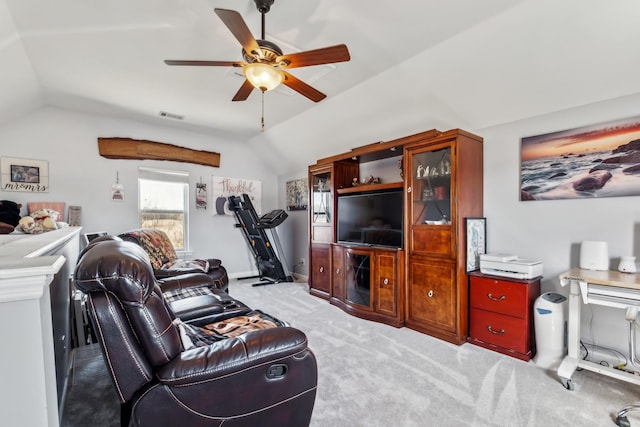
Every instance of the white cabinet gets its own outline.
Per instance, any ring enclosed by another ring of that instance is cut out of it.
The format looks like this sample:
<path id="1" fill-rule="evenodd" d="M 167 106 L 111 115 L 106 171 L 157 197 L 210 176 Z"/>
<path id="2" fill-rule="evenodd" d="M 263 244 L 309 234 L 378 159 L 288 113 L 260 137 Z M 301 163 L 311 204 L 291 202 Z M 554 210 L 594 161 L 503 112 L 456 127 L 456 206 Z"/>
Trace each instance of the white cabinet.
<path id="1" fill-rule="evenodd" d="M 69 274 L 75 266 L 79 248 L 79 227 L 72 227 L 35 235 L 0 235 L 0 341 L 3 347 L 0 356 L 0 410 L 3 425 L 20 426 L 59 426 L 58 392 L 64 385 L 58 385 L 56 377 L 56 364 L 63 377 L 66 373 L 70 343 L 68 317 L 69 299 L 64 300 L 64 294 L 68 295 Z M 63 300 L 63 307 L 57 307 L 55 300 Z M 60 313 L 60 322 L 55 320 Z"/>

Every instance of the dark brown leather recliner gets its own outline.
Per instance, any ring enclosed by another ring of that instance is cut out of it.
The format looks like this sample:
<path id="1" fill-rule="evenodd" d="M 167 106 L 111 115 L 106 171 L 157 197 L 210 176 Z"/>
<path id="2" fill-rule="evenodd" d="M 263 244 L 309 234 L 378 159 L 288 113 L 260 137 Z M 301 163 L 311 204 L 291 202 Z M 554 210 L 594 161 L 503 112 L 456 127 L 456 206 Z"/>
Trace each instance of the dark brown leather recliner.
<path id="1" fill-rule="evenodd" d="M 184 351 L 176 319 L 159 289 L 152 267 L 140 247 L 130 242 L 104 241 L 84 252 L 78 262 L 74 277 L 76 287 L 88 295 L 88 310 L 122 406 L 121 417 L 122 425 L 147 426 L 222 426 L 226 427 L 275 426 L 308 426 L 314 405 L 317 382 L 317 369 L 315 357 L 309 348 L 304 333 L 294 328 L 280 327 L 249 332 L 233 338 L 224 339 L 208 345 Z"/>
<path id="2" fill-rule="evenodd" d="M 160 278 L 156 277 L 161 291 L 164 295 L 166 301 L 173 313 L 182 320 L 201 325 L 248 313 L 252 310 L 243 303 L 230 297 L 227 293 L 219 289 L 215 281 L 210 275 L 202 273 L 185 273 L 178 275 Z M 78 258 L 79 259 L 89 250 L 99 243 L 106 241 L 124 241 L 121 237 L 112 235 L 104 235 L 94 239 L 83 249 Z"/>
<path id="3" fill-rule="evenodd" d="M 216 288 L 228 292 L 228 275 L 220 259 L 215 258 L 203 259 L 179 260 L 172 243 L 164 231 L 158 229 L 142 228 L 121 233 L 118 237 L 137 244 L 143 248 L 149 256 L 157 278 L 163 278 L 190 273 L 203 272 L 211 277 Z"/>

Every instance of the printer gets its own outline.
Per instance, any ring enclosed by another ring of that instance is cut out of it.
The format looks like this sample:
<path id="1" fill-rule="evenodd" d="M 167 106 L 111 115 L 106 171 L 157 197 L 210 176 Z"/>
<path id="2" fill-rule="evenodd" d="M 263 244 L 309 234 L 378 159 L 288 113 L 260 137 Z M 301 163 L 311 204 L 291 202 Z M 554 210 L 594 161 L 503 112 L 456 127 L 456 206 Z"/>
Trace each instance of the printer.
<path id="1" fill-rule="evenodd" d="M 520 258 L 516 255 L 502 254 L 497 253 L 493 254 L 480 254 L 480 269 L 481 273 L 518 279 L 531 279 L 543 275 L 543 264 L 538 261 L 528 259 Z"/>

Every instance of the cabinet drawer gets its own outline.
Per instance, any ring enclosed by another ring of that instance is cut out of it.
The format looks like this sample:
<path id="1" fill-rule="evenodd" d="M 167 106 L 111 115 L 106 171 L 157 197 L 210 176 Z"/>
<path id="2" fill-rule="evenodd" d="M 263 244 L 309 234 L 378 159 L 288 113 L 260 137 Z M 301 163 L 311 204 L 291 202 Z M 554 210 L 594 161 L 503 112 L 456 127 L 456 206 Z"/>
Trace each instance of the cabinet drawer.
<path id="1" fill-rule="evenodd" d="M 472 308 L 470 314 L 470 336 L 479 340 L 521 353 L 527 353 L 530 349 L 527 330 L 527 322 L 523 319 Z"/>
<path id="2" fill-rule="evenodd" d="M 430 226 L 422 225 L 411 230 L 411 250 L 413 254 L 444 256 L 450 257 L 453 253 L 452 244 L 451 226 L 447 225 Z"/>
<path id="3" fill-rule="evenodd" d="M 485 310 L 522 318 L 527 316 L 529 306 L 527 296 L 527 285 L 514 282 L 497 280 L 491 278 L 477 277 L 471 276 L 470 303 L 471 307 L 478 308 Z"/>

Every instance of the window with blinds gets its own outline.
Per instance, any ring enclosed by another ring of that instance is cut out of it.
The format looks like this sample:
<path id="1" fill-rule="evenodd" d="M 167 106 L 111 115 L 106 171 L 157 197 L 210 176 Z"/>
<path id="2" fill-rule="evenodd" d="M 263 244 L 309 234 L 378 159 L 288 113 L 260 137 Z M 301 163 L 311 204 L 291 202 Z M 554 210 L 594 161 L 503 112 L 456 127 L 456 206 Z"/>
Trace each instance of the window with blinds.
<path id="1" fill-rule="evenodd" d="M 166 233 L 173 244 L 176 251 L 185 251 L 188 247 L 188 200 L 189 172 L 139 167 L 139 199 L 140 227 L 159 229 Z"/>

